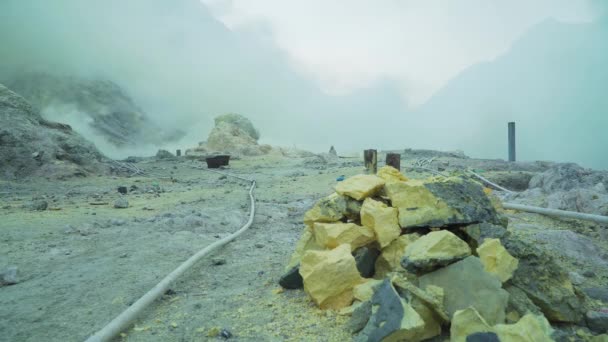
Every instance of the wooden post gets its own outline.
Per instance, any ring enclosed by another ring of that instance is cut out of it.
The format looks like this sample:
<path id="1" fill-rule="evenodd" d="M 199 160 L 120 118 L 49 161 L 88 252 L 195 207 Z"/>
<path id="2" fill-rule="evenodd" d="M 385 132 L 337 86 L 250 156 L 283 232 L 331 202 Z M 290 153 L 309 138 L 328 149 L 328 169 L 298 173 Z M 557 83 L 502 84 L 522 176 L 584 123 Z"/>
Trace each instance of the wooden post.
<path id="1" fill-rule="evenodd" d="M 515 134 L 515 122 L 509 122 L 508 125 L 508 159 L 511 163 L 516 161 L 516 155 Z"/>
<path id="2" fill-rule="evenodd" d="M 387 153 L 386 158 L 386 165 L 387 165 L 391 166 L 400 171 L 400 159 L 401 155 L 398 153 Z"/>
<path id="3" fill-rule="evenodd" d="M 365 167 L 367 171 L 368 174 L 373 174 L 375 175 L 377 171 L 377 150 L 373 149 L 368 149 L 370 150 L 364 150 L 364 159 Z"/>
<path id="4" fill-rule="evenodd" d="M 177 157 L 181 156 L 181 149 L 177 149 L 176 151 L 176 155 Z"/>

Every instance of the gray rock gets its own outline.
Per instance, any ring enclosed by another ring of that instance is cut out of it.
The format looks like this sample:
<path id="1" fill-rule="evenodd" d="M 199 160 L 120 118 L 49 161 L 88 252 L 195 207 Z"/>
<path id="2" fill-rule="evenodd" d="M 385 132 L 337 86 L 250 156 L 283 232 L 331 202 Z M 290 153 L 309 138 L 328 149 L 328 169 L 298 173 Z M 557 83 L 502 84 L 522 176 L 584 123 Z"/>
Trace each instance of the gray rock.
<path id="1" fill-rule="evenodd" d="M 540 309 L 528 297 L 525 292 L 514 286 L 510 285 L 505 287 L 505 289 L 509 294 L 509 298 L 508 302 L 507 311 L 515 310 L 520 316 L 523 316 L 529 312 L 539 315 L 543 315 Z"/>
<path id="2" fill-rule="evenodd" d="M 279 281 L 279 285 L 286 289 L 298 289 L 303 288 L 303 280 L 299 272 L 299 264 L 289 270 L 281 277 Z"/>
<path id="3" fill-rule="evenodd" d="M 605 311 L 588 311 L 586 314 L 586 318 L 587 326 L 593 331 L 599 333 L 608 333 L 608 309 Z"/>
<path id="4" fill-rule="evenodd" d="M 212 260 L 211 260 L 213 265 L 217 266 L 226 264 L 226 259 L 222 258 L 212 258 Z"/>
<path id="5" fill-rule="evenodd" d="M 0 273 L 0 286 L 17 284 L 18 282 L 17 276 L 18 268 L 15 266 L 11 266 L 6 269 Z"/>
<path id="6" fill-rule="evenodd" d="M 30 210 L 39 211 L 43 211 L 47 209 L 48 207 L 48 202 L 44 200 L 35 200 L 28 204 L 28 206 Z"/>
<path id="7" fill-rule="evenodd" d="M 401 300 L 398 294 L 388 279 L 385 279 L 376 289 L 371 301 L 371 305 L 376 308 L 372 314 L 363 330 L 355 339 L 354 341 L 379 342 L 397 330 L 400 329 L 405 310 L 401 304 Z"/>
<path id="8" fill-rule="evenodd" d="M 604 287 L 593 287 L 591 288 L 584 288 L 583 291 L 586 295 L 593 299 L 603 301 L 601 302 L 608 303 L 608 288 Z"/>
<path id="9" fill-rule="evenodd" d="M 583 276 L 576 272 L 571 271 L 571 272 L 568 273 L 570 281 L 571 281 L 573 285 L 580 285 L 585 282 L 586 279 Z"/>
<path id="10" fill-rule="evenodd" d="M 500 342 L 500 340 L 496 334 L 492 332 L 478 332 L 467 336 L 466 338 L 466 342 Z"/>
<path id="11" fill-rule="evenodd" d="M 463 228 L 462 229 L 469 238 L 474 248 L 482 244 L 485 239 L 490 239 L 494 238 L 501 239 L 509 235 L 509 231 L 502 226 L 485 222 L 483 223 L 469 225 Z"/>
<path id="12" fill-rule="evenodd" d="M 114 208 L 127 208 L 129 207 L 129 203 L 127 199 L 123 197 L 120 198 L 114 201 Z"/>
<path id="13" fill-rule="evenodd" d="M 522 290 L 542 311 L 549 321 L 556 322 L 566 322 L 575 323 L 580 321 L 583 315 L 582 304 L 581 300 L 572 289 L 564 285 L 570 282 L 568 272 L 555 261 L 553 257 L 531 242 L 523 241 L 513 235 L 503 240 L 503 244 L 510 254 L 519 260 L 518 268 L 514 273 L 511 284 Z"/>
<path id="14" fill-rule="evenodd" d="M 500 281 L 494 276 L 485 271 L 478 257 L 470 256 L 460 261 L 431 273 L 424 275 L 419 278 L 419 282 L 420 288 L 425 288 L 429 285 L 434 285 L 443 288 L 445 297 L 444 302 L 445 308 L 451 319 L 456 311 L 464 309 L 472 305 L 488 323 L 492 325 L 504 322 L 505 316 L 505 310 L 507 306 L 509 294 L 503 289 Z"/>
<path id="15" fill-rule="evenodd" d="M 354 310 L 349 321 L 346 326 L 347 331 L 353 334 L 357 333 L 364 329 L 370 318 L 372 314 L 372 306 L 371 301 L 366 301 L 359 304 Z"/>
<path id="16" fill-rule="evenodd" d="M 375 264 L 380 252 L 374 248 L 366 247 L 360 247 L 353 253 L 356 263 L 357 268 L 362 277 L 366 278 L 370 278 L 374 275 L 375 271 Z"/>

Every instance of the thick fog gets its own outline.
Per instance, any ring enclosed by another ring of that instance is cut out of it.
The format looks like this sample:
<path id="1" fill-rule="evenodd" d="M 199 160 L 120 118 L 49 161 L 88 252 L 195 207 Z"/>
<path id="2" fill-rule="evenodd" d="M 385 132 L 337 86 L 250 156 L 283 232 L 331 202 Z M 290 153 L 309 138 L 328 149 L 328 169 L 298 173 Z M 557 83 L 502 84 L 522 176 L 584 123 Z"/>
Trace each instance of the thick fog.
<path id="1" fill-rule="evenodd" d="M 187 148 L 206 138 L 218 113 L 235 112 L 248 116 L 261 131 L 262 142 L 323 151 L 333 144 L 340 153 L 375 147 L 381 149 L 426 148 L 461 150 L 474 157 L 506 158 L 507 121 L 518 122 L 518 159 L 572 161 L 596 168 L 608 168 L 608 134 L 608 100 L 603 90 L 608 82 L 608 25 L 604 17 L 604 2 L 586 0 L 492 1 L 482 0 L 444 1 L 342 1 L 152 0 L 56 1 L 4 0 L 0 2 L 0 82 L 26 70 L 39 70 L 82 77 L 110 79 L 123 87 L 160 127 L 180 128 L 188 133 L 184 141 L 170 146 Z"/>

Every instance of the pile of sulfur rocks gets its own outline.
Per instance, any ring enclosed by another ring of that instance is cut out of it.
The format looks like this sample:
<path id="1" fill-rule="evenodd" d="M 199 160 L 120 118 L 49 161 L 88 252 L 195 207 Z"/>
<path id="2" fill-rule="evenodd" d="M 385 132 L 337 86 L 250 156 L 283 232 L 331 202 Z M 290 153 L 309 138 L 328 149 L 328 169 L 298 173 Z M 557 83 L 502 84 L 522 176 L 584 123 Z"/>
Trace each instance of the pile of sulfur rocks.
<path id="1" fill-rule="evenodd" d="M 355 336 L 355 341 L 420 341 L 450 334 L 450 341 L 551 341 L 552 330 L 545 315 L 533 304 L 528 305 L 532 310 L 509 310 L 510 292 L 505 289 L 519 266 L 519 260 L 504 247 L 500 239 L 507 234 L 506 221 L 499 213 L 500 203 L 480 184 L 465 177 L 439 177 L 420 180 L 407 178 L 394 168 L 387 166 L 380 169 L 376 175 L 357 175 L 338 183 L 333 194 L 320 200 L 304 216 L 305 229 L 279 284 L 288 289 L 302 288 L 321 309 L 335 310 L 351 317 L 347 327 Z M 530 302 L 525 293 L 522 300 Z"/>

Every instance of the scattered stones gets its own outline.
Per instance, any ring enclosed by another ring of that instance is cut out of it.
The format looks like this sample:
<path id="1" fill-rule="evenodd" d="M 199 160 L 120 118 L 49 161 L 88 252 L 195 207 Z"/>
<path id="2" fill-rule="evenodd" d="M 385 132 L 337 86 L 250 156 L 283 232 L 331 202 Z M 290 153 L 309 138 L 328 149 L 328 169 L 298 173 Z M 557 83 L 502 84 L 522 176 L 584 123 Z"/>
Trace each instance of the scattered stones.
<path id="1" fill-rule="evenodd" d="M 6 269 L 0 273 L 0 287 L 2 286 L 9 285 L 13 285 L 18 283 L 17 275 L 18 269 L 16 266 L 11 266 Z"/>
<path id="2" fill-rule="evenodd" d="M 226 259 L 222 258 L 212 258 L 212 265 L 217 266 L 226 264 Z"/>
<path id="3" fill-rule="evenodd" d="M 299 272 L 299 264 L 290 269 L 280 278 L 279 283 L 283 288 L 288 289 L 296 289 L 303 288 L 303 281 L 302 277 Z"/>
<path id="4" fill-rule="evenodd" d="M 48 207 L 48 202 L 44 200 L 34 200 L 28 204 L 29 209 L 35 211 L 43 211 L 47 209 Z"/>
<path id="5" fill-rule="evenodd" d="M 398 224 L 398 211 L 394 208 L 389 207 L 384 203 L 368 198 L 364 202 L 361 208 L 361 221 L 363 225 L 371 229 L 375 232 L 376 238 L 382 249 L 400 236 L 401 230 Z"/>
<path id="6" fill-rule="evenodd" d="M 379 255 L 379 251 L 374 248 L 368 247 L 361 247 L 356 250 L 353 254 L 356 262 L 356 266 L 361 276 L 365 278 L 369 278 L 373 276 L 375 272 L 375 264 L 377 259 Z"/>
<path id="7" fill-rule="evenodd" d="M 606 312 L 602 311 L 588 311 L 585 316 L 588 327 L 593 331 L 599 333 L 608 333 L 608 309 Z"/>
<path id="8" fill-rule="evenodd" d="M 372 229 L 352 223 L 315 223 L 313 230 L 317 244 L 325 248 L 332 249 L 342 244 L 349 244 L 353 250 L 366 245 L 374 241 L 374 232 Z"/>
<path id="9" fill-rule="evenodd" d="M 302 258 L 300 268 L 300 273 L 302 276 L 305 290 L 317 304 L 323 309 L 339 309 L 348 306 L 352 303 L 354 297 L 352 291 L 354 287 L 363 281 L 356 267 L 356 263 L 354 258 L 351 254 L 351 248 L 348 244 L 343 244 L 330 251 L 314 251 L 310 250 L 305 253 Z"/>
<path id="10" fill-rule="evenodd" d="M 500 221 L 496 212 L 491 202 L 479 184 L 467 179 L 456 177 L 443 178 L 439 177 L 426 180 L 413 179 L 405 182 L 388 183 L 385 187 L 386 193 L 391 200 L 392 206 L 399 209 L 399 223 L 402 228 L 429 227 L 439 227 L 457 224 L 468 224 L 484 222 L 496 223 Z"/>
<path id="11" fill-rule="evenodd" d="M 129 203 L 127 199 L 123 197 L 120 198 L 114 201 L 114 208 L 122 209 L 123 208 L 127 208 L 129 207 Z"/>
<path id="12" fill-rule="evenodd" d="M 411 243 L 405 250 L 401 263 L 402 267 L 408 271 L 414 273 L 422 271 L 428 271 L 438 267 L 445 266 L 471 255 L 471 249 L 465 242 L 452 233 L 446 230 L 439 230 L 425 235 Z"/>
<path id="13" fill-rule="evenodd" d="M 447 312 L 451 317 L 458 311 L 473 306 L 488 323 L 493 324 L 504 322 L 505 316 L 505 311 L 508 300 L 508 292 L 501 288 L 501 282 L 495 277 L 485 271 L 481 262 L 477 257 L 471 256 L 446 267 L 419 277 L 419 283 L 420 287 L 424 288 L 430 285 L 437 286 L 443 288 L 445 295 L 444 305 Z"/>
<path id="14" fill-rule="evenodd" d="M 425 323 L 418 313 L 402 298 L 398 294 L 388 279 L 385 279 L 382 284 L 378 286 L 371 301 L 372 307 L 372 314 L 365 327 L 355 339 L 355 341 L 418 341 L 421 333 L 423 332 Z"/>
<path id="15" fill-rule="evenodd" d="M 356 200 L 361 200 L 374 195 L 384 186 L 385 182 L 383 179 L 374 175 L 356 175 L 338 183 L 335 187 L 336 192 L 342 195 L 348 196 Z"/>
<path id="16" fill-rule="evenodd" d="M 484 243 L 476 249 L 482 263 L 486 271 L 497 276 L 503 283 L 510 279 L 513 275 L 513 272 L 518 268 L 518 260 L 509 254 L 507 250 L 502 246 L 499 239 L 486 239 Z"/>

